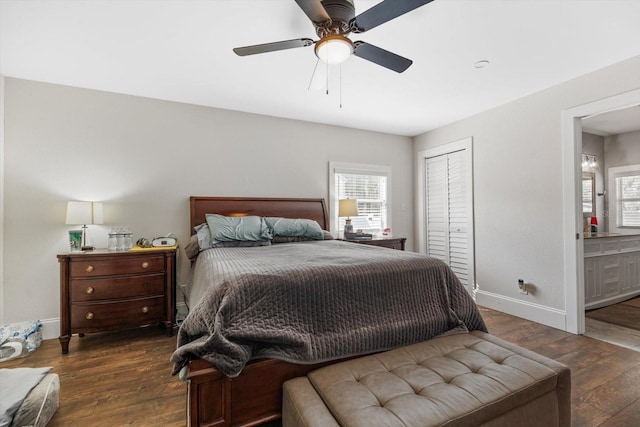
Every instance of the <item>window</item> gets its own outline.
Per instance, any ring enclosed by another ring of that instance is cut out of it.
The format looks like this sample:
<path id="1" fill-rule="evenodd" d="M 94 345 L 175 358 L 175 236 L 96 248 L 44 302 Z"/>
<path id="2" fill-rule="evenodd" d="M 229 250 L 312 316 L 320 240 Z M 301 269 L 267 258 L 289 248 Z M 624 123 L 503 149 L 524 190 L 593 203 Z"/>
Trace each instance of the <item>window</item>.
<path id="1" fill-rule="evenodd" d="M 330 198 L 332 231 L 337 232 L 343 231 L 346 217 L 338 217 L 338 199 L 357 199 L 359 216 L 351 218 L 354 230 L 361 230 L 366 233 L 379 234 L 386 228 L 391 228 L 389 211 L 390 203 L 389 197 L 390 177 L 390 167 L 384 166 L 353 164 L 330 162 Z"/>
<path id="2" fill-rule="evenodd" d="M 619 228 L 628 227 L 640 228 L 640 170 L 614 174 L 615 180 L 617 208 L 617 225 Z"/>

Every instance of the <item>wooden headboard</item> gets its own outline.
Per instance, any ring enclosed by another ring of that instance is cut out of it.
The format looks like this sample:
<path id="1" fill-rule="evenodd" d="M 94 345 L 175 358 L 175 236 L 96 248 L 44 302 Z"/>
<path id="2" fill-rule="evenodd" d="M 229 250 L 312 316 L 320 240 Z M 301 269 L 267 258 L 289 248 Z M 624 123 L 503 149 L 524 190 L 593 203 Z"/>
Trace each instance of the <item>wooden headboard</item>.
<path id="1" fill-rule="evenodd" d="M 242 216 L 251 215 L 275 217 L 311 219 L 317 221 L 323 230 L 329 230 L 328 215 L 324 199 L 318 198 L 314 199 L 306 198 L 257 198 L 235 197 L 212 197 L 190 196 L 190 234 L 194 226 L 206 222 L 206 214 L 218 214 L 228 216 Z"/>

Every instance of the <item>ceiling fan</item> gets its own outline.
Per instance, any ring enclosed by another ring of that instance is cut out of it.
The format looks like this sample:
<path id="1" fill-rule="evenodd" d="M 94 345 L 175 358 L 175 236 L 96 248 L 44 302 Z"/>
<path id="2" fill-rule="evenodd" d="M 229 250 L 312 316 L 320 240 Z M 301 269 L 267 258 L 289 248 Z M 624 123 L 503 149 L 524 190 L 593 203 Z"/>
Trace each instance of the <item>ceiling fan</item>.
<path id="1" fill-rule="evenodd" d="M 353 0 L 294 0 L 312 22 L 320 39 L 316 41 L 308 38 L 302 38 L 236 48 L 232 49 L 238 56 L 244 56 L 301 47 L 306 47 L 315 44 L 315 54 L 321 60 L 329 64 L 339 64 L 346 60 L 351 54 L 400 73 L 404 71 L 411 65 L 413 61 L 368 43 L 361 41 L 353 42 L 346 36 L 350 33 L 362 33 L 426 4 L 434 0 L 385 0 L 356 16 Z"/>

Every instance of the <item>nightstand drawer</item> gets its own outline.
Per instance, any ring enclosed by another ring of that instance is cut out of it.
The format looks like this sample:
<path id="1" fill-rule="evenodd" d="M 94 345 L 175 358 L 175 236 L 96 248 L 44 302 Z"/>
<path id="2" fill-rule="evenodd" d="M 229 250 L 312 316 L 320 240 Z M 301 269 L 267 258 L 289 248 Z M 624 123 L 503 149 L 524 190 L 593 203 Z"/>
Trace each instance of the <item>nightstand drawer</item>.
<path id="1" fill-rule="evenodd" d="M 73 260 L 70 267 L 71 271 L 71 277 L 92 277 L 108 275 L 131 274 L 137 274 L 163 272 L 165 268 L 164 256 L 137 256 L 132 258 L 106 259 L 92 259 L 82 260 L 84 259 Z"/>
<path id="2" fill-rule="evenodd" d="M 401 250 L 403 249 L 402 244 L 401 242 L 397 241 L 390 241 L 384 242 L 378 242 L 377 245 L 378 246 L 392 249 Z"/>
<path id="3" fill-rule="evenodd" d="M 140 326 L 160 322 L 163 318 L 164 313 L 163 306 L 164 299 L 161 295 L 157 297 L 136 299 L 132 300 L 116 302 L 90 303 L 75 303 L 71 305 L 71 328 L 73 333 L 74 329 L 80 329 L 84 332 L 102 331 L 112 329 L 121 329 L 124 327 Z"/>
<path id="4" fill-rule="evenodd" d="M 158 274 L 129 277 L 109 278 L 83 279 L 76 279 L 71 281 L 71 302 L 86 301 L 93 301 L 162 295 L 164 291 L 165 279 L 163 272 Z"/>

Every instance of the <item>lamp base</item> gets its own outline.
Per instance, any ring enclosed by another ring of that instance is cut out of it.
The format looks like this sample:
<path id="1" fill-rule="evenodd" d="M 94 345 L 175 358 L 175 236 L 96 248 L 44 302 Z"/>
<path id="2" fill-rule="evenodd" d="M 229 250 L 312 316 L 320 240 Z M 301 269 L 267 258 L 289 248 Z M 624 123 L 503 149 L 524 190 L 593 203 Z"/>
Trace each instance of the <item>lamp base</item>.
<path id="1" fill-rule="evenodd" d="M 96 248 L 92 246 L 82 246 L 81 249 L 83 251 L 92 251 Z"/>
<path id="2" fill-rule="evenodd" d="M 351 219 L 346 219 L 345 222 L 344 231 L 345 235 L 347 233 L 353 233 L 353 226 L 351 222 Z"/>

